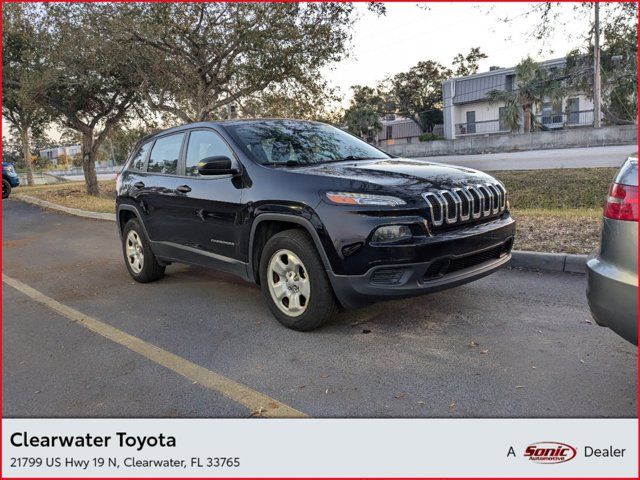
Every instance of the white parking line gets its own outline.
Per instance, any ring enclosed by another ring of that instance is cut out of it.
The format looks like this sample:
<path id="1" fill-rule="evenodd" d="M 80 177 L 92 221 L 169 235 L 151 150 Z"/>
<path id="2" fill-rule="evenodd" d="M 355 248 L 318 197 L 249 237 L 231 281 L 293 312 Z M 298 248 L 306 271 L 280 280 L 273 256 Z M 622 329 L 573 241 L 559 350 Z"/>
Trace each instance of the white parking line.
<path id="1" fill-rule="evenodd" d="M 3 282 L 26 295 L 33 300 L 55 311 L 76 323 L 116 343 L 121 345 L 158 364 L 204 387 L 217 392 L 238 403 L 243 405 L 256 415 L 267 417 L 307 417 L 307 415 L 268 396 L 213 371 L 207 369 L 139 338 L 129 334 L 59 302 L 31 287 L 15 279 L 3 274 Z"/>

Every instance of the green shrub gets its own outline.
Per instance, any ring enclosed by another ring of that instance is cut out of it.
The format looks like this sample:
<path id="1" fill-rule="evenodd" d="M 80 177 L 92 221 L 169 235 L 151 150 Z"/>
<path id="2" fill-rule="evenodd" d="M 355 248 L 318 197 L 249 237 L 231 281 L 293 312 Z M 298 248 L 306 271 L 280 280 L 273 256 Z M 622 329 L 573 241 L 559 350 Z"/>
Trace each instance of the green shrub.
<path id="1" fill-rule="evenodd" d="M 423 142 L 430 141 L 438 140 L 442 140 L 445 138 L 444 137 L 431 133 L 424 133 L 419 136 L 419 141 Z"/>

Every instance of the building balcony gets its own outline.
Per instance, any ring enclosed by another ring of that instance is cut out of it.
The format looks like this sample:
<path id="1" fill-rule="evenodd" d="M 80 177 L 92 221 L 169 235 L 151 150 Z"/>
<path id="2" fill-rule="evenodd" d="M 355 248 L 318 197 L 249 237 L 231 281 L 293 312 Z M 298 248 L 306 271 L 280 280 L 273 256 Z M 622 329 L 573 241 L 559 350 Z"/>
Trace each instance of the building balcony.
<path id="1" fill-rule="evenodd" d="M 496 119 L 497 120 L 492 120 L 461 123 L 455 124 L 455 132 L 456 136 L 475 135 L 503 133 L 508 133 L 509 129 L 500 120 Z"/>
<path id="2" fill-rule="evenodd" d="M 535 116 L 538 123 L 543 129 L 559 129 L 567 127 L 586 126 L 592 126 L 594 122 L 594 114 L 593 110 L 584 110 L 565 113 L 543 113 Z"/>
<path id="3" fill-rule="evenodd" d="M 584 110 L 565 113 L 545 113 L 534 115 L 537 122 L 541 130 L 549 130 L 567 128 L 581 126 L 592 126 L 594 119 L 593 110 Z M 455 124 L 455 135 L 458 137 L 462 136 L 507 133 L 510 131 L 506 124 L 500 119 L 473 122 L 468 122 Z"/>

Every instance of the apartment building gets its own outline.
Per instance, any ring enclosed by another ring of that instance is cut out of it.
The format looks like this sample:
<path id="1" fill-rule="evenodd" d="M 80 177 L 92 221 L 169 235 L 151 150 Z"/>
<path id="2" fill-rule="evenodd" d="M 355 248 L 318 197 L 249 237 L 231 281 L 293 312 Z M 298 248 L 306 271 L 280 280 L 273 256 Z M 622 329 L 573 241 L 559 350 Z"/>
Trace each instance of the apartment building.
<path id="1" fill-rule="evenodd" d="M 395 115 L 388 115 L 380 119 L 382 128 L 376 135 L 375 139 L 376 144 L 382 148 L 392 145 L 407 144 L 413 143 L 419 141 L 419 136 L 423 133 L 418 125 L 412 119 Z M 444 132 L 443 127 L 440 123 L 434 126 L 433 134 L 443 136 Z"/>
<path id="2" fill-rule="evenodd" d="M 64 155 L 65 156 L 73 158 L 74 157 L 81 154 L 81 145 L 72 145 L 70 146 L 66 146 L 56 147 L 45 149 L 39 151 L 39 156 L 42 158 L 50 159 L 54 165 L 58 165 L 58 158 Z"/>
<path id="3" fill-rule="evenodd" d="M 489 71 L 468 76 L 449 79 L 443 83 L 443 98 L 444 134 L 446 139 L 455 139 L 463 136 L 508 133 L 509 129 L 504 121 L 505 105 L 500 103 L 490 103 L 487 98 L 488 91 L 497 90 L 512 91 L 516 86 L 515 67 L 507 68 L 491 67 Z M 554 101 L 547 99 L 540 105 L 534 106 L 534 114 L 543 129 L 549 130 L 593 125 L 593 102 L 583 94 L 568 96 L 560 100 Z M 540 63 L 552 73 L 564 69 L 566 58 L 559 58 Z"/>

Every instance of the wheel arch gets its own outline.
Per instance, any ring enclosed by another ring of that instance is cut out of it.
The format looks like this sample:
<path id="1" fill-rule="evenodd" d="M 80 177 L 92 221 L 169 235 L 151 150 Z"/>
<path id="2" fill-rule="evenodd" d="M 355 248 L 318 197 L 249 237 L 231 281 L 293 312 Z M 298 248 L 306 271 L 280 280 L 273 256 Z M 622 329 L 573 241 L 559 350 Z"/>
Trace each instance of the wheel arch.
<path id="1" fill-rule="evenodd" d="M 144 222 L 140 213 L 136 207 L 132 205 L 124 204 L 120 204 L 117 209 L 117 213 L 116 217 L 118 229 L 120 236 L 122 236 L 123 229 L 127 222 L 133 218 L 137 219 L 141 225 L 148 240 L 149 238 Z"/>
<path id="2" fill-rule="evenodd" d="M 324 267 L 327 271 L 331 271 L 332 267 L 319 235 L 316 229 L 309 219 L 294 215 L 277 213 L 264 213 L 257 216 L 252 224 L 250 232 L 247 271 L 247 275 L 257 284 L 259 284 L 259 278 L 258 269 L 260 261 L 260 255 L 264 246 L 270 237 L 279 232 L 293 228 L 300 228 L 306 231 L 311 238 L 319 254 Z"/>

